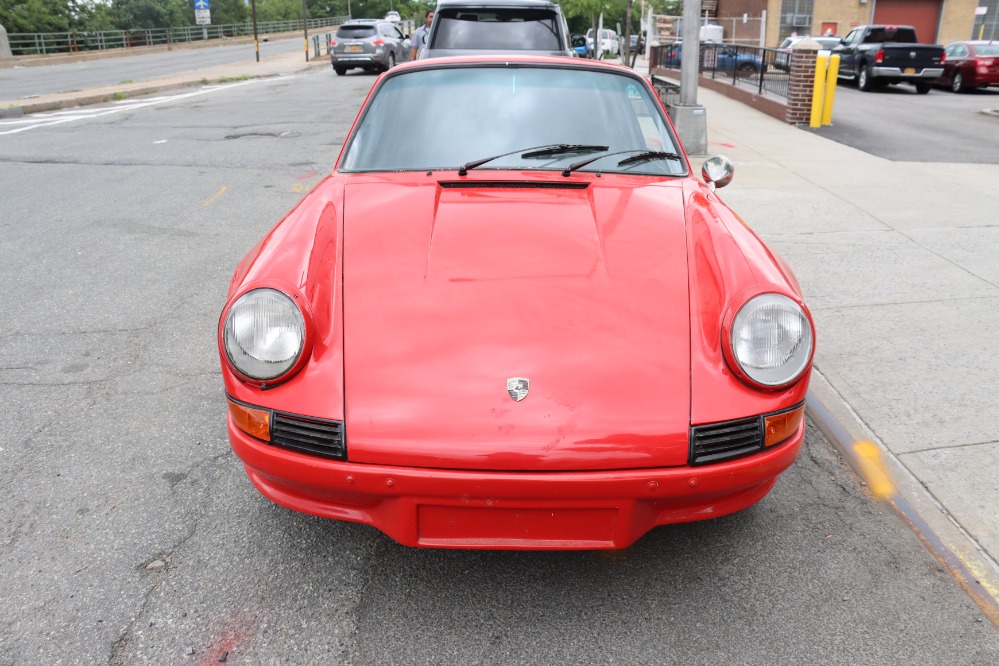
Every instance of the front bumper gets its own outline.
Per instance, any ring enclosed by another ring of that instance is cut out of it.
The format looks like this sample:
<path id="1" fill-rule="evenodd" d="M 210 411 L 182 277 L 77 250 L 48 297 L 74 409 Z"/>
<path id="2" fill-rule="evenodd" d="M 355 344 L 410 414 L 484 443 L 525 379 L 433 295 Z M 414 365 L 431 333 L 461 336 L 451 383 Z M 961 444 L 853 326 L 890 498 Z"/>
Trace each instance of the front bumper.
<path id="1" fill-rule="evenodd" d="M 751 456 L 717 464 L 693 467 L 580 472 L 484 472 L 359 464 L 319 458 L 278 448 L 253 438 L 233 426 L 230 418 L 227 429 L 233 450 L 244 463 L 250 480 L 264 496 L 287 508 L 314 515 L 372 525 L 403 545 L 424 547 L 502 549 L 603 549 L 627 547 L 655 526 L 713 518 L 739 511 L 761 500 L 798 455 L 804 436 L 804 424 L 788 441 Z"/>

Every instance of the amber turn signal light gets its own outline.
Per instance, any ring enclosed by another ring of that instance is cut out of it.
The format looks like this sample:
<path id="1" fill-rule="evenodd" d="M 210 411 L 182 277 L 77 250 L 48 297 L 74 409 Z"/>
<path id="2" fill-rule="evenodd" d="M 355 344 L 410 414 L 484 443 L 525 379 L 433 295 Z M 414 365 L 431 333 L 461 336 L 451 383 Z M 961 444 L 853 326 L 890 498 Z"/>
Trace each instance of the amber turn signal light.
<path id="1" fill-rule="evenodd" d="M 230 416 L 237 428 L 258 439 L 270 442 L 270 411 L 254 408 L 237 403 L 230 399 L 228 400 Z"/>
<path id="2" fill-rule="evenodd" d="M 801 426 L 804 416 L 804 405 L 790 411 L 772 415 L 766 417 L 765 422 L 765 441 L 764 446 L 769 447 L 780 443 L 786 440 L 794 434 Z"/>

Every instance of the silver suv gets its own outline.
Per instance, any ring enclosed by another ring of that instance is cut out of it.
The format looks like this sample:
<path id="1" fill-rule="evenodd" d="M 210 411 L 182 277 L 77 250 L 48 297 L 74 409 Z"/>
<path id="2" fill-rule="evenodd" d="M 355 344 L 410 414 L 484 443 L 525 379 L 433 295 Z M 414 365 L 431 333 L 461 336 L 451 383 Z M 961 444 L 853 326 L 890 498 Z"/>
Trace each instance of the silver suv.
<path id="1" fill-rule="evenodd" d="M 330 57 L 332 66 L 337 75 L 343 75 L 351 68 L 361 68 L 371 71 L 386 71 L 399 62 L 409 59 L 410 41 L 403 33 L 398 25 L 391 21 L 380 19 L 354 19 L 346 21 L 340 25 L 331 44 Z"/>
<path id="2" fill-rule="evenodd" d="M 436 8 L 434 18 L 426 38 L 426 44 L 419 45 L 420 58 L 491 53 L 576 56 L 570 44 L 570 37 L 560 5 L 550 0 L 440 0 Z"/>

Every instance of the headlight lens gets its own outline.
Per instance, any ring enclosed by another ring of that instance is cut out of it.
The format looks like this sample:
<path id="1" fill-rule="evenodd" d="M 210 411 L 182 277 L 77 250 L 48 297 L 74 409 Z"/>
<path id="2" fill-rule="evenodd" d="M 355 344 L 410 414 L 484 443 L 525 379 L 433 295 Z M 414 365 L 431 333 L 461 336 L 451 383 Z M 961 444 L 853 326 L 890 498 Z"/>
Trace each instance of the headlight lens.
<path id="1" fill-rule="evenodd" d="M 250 291 L 240 297 L 230 308 L 224 325 L 223 338 L 226 354 L 233 367 L 247 377 L 261 381 L 274 379 L 284 374 L 294 366 L 303 349 L 305 340 L 305 323 L 301 311 L 288 296 L 277 290 L 264 288 Z"/>
<path id="2" fill-rule="evenodd" d="M 781 294 L 770 293 L 757 296 L 748 301 L 739 311 L 734 320 L 731 335 L 731 348 L 733 356 L 740 368 L 751 380 L 768 387 L 783 386 L 796 380 L 806 368 L 811 357 L 813 345 L 813 332 L 808 316 L 796 302 Z"/>

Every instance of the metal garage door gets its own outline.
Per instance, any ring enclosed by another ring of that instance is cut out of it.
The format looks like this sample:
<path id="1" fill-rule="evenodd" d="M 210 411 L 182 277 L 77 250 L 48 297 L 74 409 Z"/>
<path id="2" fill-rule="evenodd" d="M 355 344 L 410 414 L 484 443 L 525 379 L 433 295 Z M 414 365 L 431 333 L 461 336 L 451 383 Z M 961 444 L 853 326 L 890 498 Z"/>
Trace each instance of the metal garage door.
<path id="1" fill-rule="evenodd" d="M 942 0 L 876 0 L 873 23 L 878 24 L 912 25 L 921 43 L 936 43 L 942 4 Z"/>

